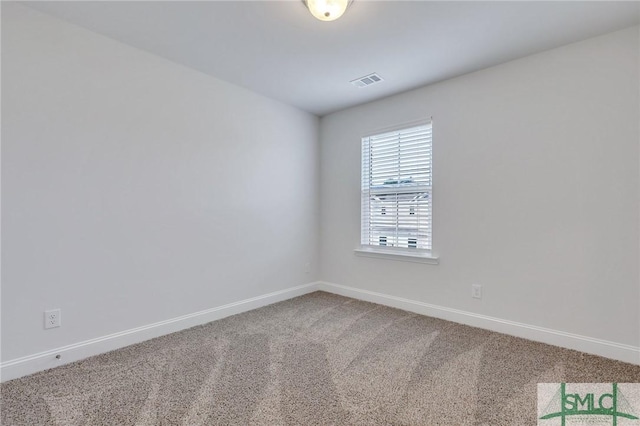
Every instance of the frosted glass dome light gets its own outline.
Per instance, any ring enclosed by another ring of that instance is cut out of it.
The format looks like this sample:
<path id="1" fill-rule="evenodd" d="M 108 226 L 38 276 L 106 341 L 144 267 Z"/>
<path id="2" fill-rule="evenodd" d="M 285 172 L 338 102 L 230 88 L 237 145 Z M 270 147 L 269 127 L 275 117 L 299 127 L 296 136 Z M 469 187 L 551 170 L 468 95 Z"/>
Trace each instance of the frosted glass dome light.
<path id="1" fill-rule="evenodd" d="M 332 21 L 337 19 L 342 16 L 352 0 L 303 0 L 303 1 L 313 16 L 322 21 Z"/>

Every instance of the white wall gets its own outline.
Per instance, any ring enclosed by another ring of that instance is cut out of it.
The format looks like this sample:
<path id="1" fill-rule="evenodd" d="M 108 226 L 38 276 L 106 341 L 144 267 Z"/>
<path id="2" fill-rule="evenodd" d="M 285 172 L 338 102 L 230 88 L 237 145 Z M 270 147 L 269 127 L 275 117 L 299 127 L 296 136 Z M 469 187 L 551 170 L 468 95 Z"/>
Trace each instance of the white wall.
<path id="1" fill-rule="evenodd" d="M 445 307 L 637 347 L 640 339 L 638 247 L 639 139 L 638 27 L 580 42 L 323 117 L 321 121 L 321 276 L 328 282 Z M 433 115 L 434 153 L 434 247 L 441 260 L 437 266 L 355 256 L 352 250 L 359 245 L 360 207 L 360 137 L 371 131 Z M 483 300 L 471 299 L 471 283 L 483 284 Z"/>
<path id="2" fill-rule="evenodd" d="M 318 279 L 442 306 L 635 346 L 639 346 L 639 140 L 638 28 L 631 29 L 581 42 L 323 117 L 319 126 L 314 116 L 15 4 L 2 2 L 2 362 L 314 281 Z M 442 262 L 437 266 L 358 257 L 352 253 L 359 243 L 360 137 L 366 132 L 433 115 L 435 165 L 434 244 Z M 61 307 L 63 327 L 44 331 L 42 311 Z M 471 282 L 484 285 L 483 301 L 470 299 Z"/>
<path id="3" fill-rule="evenodd" d="M 318 118 L 304 112 L 52 18 L 23 6 L 2 2 L 2 356 L 4 361 L 318 280 Z M 43 310 L 62 308 L 62 328 L 43 330 Z M 312 271 L 305 274 L 305 263 L 312 262 Z"/>

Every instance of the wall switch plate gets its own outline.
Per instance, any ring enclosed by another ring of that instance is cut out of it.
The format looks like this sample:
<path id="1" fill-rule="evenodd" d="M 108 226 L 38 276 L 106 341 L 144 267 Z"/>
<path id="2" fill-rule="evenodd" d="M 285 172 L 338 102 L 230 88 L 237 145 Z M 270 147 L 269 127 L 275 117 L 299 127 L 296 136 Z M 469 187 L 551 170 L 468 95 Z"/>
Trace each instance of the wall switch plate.
<path id="1" fill-rule="evenodd" d="M 60 327 L 61 325 L 61 309 L 55 309 L 53 310 L 48 310 L 44 312 L 44 323 L 45 329 Z"/>
<path id="2" fill-rule="evenodd" d="M 481 299 L 482 297 L 482 286 L 478 284 L 472 284 L 472 297 L 477 299 Z"/>

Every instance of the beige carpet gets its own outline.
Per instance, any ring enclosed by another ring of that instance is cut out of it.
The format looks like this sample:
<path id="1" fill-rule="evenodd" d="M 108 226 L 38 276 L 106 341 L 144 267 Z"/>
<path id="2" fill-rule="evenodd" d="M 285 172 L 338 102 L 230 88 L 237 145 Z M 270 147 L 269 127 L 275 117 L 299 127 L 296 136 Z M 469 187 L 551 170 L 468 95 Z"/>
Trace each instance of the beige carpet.
<path id="1" fill-rule="evenodd" d="M 307 295 L 6 383 L 0 386 L 2 425 L 417 425 L 536 425 L 536 383 L 541 382 L 640 382 L 640 367 L 614 361 L 321 292 Z"/>

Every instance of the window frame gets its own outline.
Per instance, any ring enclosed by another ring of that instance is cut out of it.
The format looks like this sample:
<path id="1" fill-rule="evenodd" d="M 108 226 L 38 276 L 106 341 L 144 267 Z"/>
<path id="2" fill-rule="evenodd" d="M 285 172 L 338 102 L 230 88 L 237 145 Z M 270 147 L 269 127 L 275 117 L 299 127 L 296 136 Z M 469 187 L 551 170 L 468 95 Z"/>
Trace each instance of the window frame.
<path id="1" fill-rule="evenodd" d="M 432 154 L 431 165 L 431 184 L 429 187 L 429 196 L 432 204 L 434 190 L 433 183 L 433 117 L 414 121 L 393 126 L 367 133 L 360 138 L 360 162 L 361 166 L 360 171 L 360 192 L 361 198 L 360 221 L 360 242 L 359 247 L 354 250 L 356 255 L 369 257 L 422 263 L 435 264 L 439 264 L 439 257 L 434 253 L 433 238 L 433 210 L 431 210 L 430 225 L 432 229 L 430 249 L 423 249 L 415 247 L 409 247 L 411 242 L 408 243 L 408 247 L 389 247 L 382 245 L 365 244 L 365 238 L 364 234 L 365 224 L 365 190 L 370 192 L 371 184 L 365 188 L 364 175 L 371 173 L 370 167 L 365 171 L 365 162 L 363 157 L 365 140 L 372 137 L 379 136 L 389 133 L 406 130 L 416 127 L 430 125 L 432 134 L 431 141 L 431 148 Z M 370 203 L 366 210 L 370 215 Z"/>

